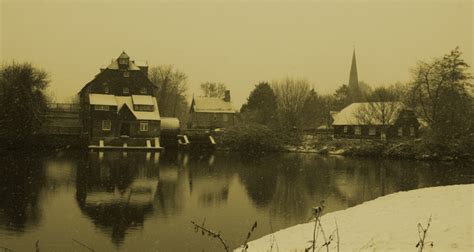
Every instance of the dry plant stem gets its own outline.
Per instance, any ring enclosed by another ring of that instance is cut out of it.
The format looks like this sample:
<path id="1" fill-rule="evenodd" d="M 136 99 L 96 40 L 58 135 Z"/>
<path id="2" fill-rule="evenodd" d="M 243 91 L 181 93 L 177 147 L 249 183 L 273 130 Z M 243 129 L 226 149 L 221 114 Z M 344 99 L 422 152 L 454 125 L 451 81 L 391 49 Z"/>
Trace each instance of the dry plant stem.
<path id="1" fill-rule="evenodd" d="M 203 224 L 202 226 L 198 224 L 193 221 L 190 222 L 196 227 L 194 228 L 200 229 L 209 235 L 210 235 L 213 237 L 218 239 L 224 247 L 225 251 L 229 252 L 229 248 L 225 241 L 220 234 L 213 231 L 204 227 L 204 225 Z M 202 223 L 204 224 L 204 222 Z"/>
<path id="2" fill-rule="evenodd" d="M 39 240 L 37 240 L 35 244 L 35 250 L 36 252 L 40 252 L 39 244 Z"/>
<path id="3" fill-rule="evenodd" d="M 270 252 L 273 251 L 273 244 L 275 243 L 277 250 L 277 252 L 279 252 L 279 248 L 278 244 L 276 240 L 276 238 L 274 234 L 275 233 L 273 229 L 272 223 L 270 217 L 269 219 L 269 223 L 270 229 L 272 236 L 273 240 L 272 238 L 272 243 L 270 248 Z"/>
<path id="4" fill-rule="evenodd" d="M 326 237 L 325 233 L 320 221 L 318 221 L 320 229 L 321 229 L 321 234 L 322 232 L 323 238 L 325 243 L 323 244 L 327 245 L 329 244 Z M 329 248 L 330 247 L 326 246 L 327 252 L 329 252 Z"/>
<path id="5" fill-rule="evenodd" d="M 337 251 L 339 252 L 339 247 L 340 249 L 339 245 L 340 247 L 339 233 L 337 221 L 335 220 L 336 231 L 337 237 Z"/>
<path id="6" fill-rule="evenodd" d="M 90 251 L 93 251 L 94 252 L 95 250 L 81 242 L 77 240 L 72 238 L 73 241 L 86 248 Z"/>
<path id="7" fill-rule="evenodd" d="M 257 225 L 257 221 L 255 221 L 255 222 L 252 226 L 248 233 L 245 241 L 244 242 L 242 248 L 243 246 L 243 251 L 246 251 L 248 247 L 247 242 L 248 244 L 248 241 L 251 236 L 252 232 L 256 229 Z"/>
<path id="8" fill-rule="evenodd" d="M 425 241 L 428 229 L 429 229 L 432 217 L 430 214 L 430 216 L 425 230 L 421 224 L 422 223 L 418 223 L 418 227 L 419 241 L 416 247 L 419 247 L 419 251 L 422 252 L 424 248 L 425 244 Z"/>

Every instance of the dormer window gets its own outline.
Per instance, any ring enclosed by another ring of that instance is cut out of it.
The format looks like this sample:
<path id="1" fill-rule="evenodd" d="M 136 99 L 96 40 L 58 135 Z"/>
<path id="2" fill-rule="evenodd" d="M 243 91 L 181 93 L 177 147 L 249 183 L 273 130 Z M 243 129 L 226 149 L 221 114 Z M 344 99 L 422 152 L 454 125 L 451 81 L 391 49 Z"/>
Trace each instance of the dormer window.
<path id="1" fill-rule="evenodd" d="M 123 94 L 129 94 L 129 88 L 127 87 L 123 87 Z"/>
<path id="2" fill-rule="evenodd" d="M 140 94 L 147 94 L 147 89 L 144 87 L 140 89 Z"/>
<path id="3" fill-rule="evenodd" d="M 122 65 L 128 65 L 128 59 L 126 58 L 120 58 L 119 60 L 119 64 Z"/>
<path id="4" fill-rule="evenodd" d="M 104 88 L 104 93 L 107 94 L 109 93 L 109 88 L 110 87 L 106 86 Z"/>
<path id="5" fill-rule="evenodd" d="M 130 75 L 131 74 L 127 71 L 123 72 L 123 77 L 124 77 L 128 78 Z"/>

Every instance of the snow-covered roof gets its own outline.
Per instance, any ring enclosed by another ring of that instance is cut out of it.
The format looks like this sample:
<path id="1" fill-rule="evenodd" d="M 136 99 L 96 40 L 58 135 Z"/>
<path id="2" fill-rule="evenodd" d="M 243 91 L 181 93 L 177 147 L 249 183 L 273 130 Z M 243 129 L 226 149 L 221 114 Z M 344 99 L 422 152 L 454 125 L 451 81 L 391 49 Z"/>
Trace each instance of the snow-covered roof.
<path id="1" fill-rule="evenodd" d="M 134 60 L 132 61 L 136 66 L 141 67 L 148 67 L 148 62 L 144 60 Z"/>
<path id="2" fill-rule="evenodd" d="M 154 105 L 153 100 L 155 100 L 152 96 L 148 95 L 132 95 L 132 100 L 134 105 Z"/>
<path id="3" fill-rule="evenodd" d="M 398 117 L 398 115 L 403 108 L 405 107 L 403 103 L 399 102 L 368 102 L 364 103 L 353 103 L 343 109 L 338 113 L 333 115 L 334 120 L 333 125 L 381 125 L 385 122 L 380 121 L 382 110 L 385 115 L 388 124 L 393 124 Z"/>
<path id="4" fill-rule="evenodd" d="M 134 104 L 131 96 L 115 96 L 118 106 L 118 110 L 116 111 L 120 111 L 123 106 L 127 106 L 129 110 L 130 110 L 137 120 L 160 120 L 160 116 L 156 99 L 151 99 L 153 100 L 154 110 L 152 111 L 135 111 L 133 106 Z"/>
<path id="5" fill-rule="evenodd" d="M 102 69 L 119 70 L 119 66 L 117 60 L 113 60 L 107 67 L 103 68 L 105 67 L 100 68 Z M 128 69 L 130 71 L 140 70 L 140 69 L 135 63 L 131 62 L 129 62 Z"/>
<path id="6" fill-rule="evenodd" d="M 117 103 L 114 95 L 102 94 L 89 94 L 89 98 L 90 102 L 88 102 L 92 105 L 100 105 L 117 106 Z"/>
<path id="7" fill-rule="evenodd" d="M 233 107 L 232 102 L 227 102 L 220 98 L 208 97 L 196 97 L 193 104 L 194 106 L 194 111 L 197 112 L 218 113 L 235 113 L 235 109 Z"/>

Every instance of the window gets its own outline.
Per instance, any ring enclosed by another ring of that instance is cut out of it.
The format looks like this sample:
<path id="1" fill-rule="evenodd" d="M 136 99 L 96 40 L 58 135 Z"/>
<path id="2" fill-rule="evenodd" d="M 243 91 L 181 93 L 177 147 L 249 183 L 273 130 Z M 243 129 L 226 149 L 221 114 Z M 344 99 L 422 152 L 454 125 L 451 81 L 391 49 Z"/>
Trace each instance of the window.
<path id="1" fill-rule="evenodd" d="M 140 94 L 147 94 L 147 89 L 144 87 L 140 89 Z"/>
<path id="2" fill-rule="evenodd" d="M 348 126 L 344 126 L 343 131 L 343 132 L 347 134 L 348 132 Z"/>
<path id="3" fill-rule="evenodd" d="M 152 105 L 134 105 L 134 110 L 137 111 L 154 111 L 154 106 Z"/>
<path id="4" fill-rule="evenodd" d="M 131 74 L 127 71 L 126 71 L 124 72 L 123 73 L 123 77 L 129 77 L 130 75 Z"/>
<path id="5" fill-rule="evenodd" d="M 119 59 L 119 64 L 128 64 L 127 59 L 123 58 L 121 59 Z"/>
<path id="6" fill-rule="evenodd" d="M 111 108 L 107 105 L 95 105 L 94 108 L 96 111 L 109 111 L 110 109 Z"/>
<path id="7" fill-rule="evenodd" d="M 227 114 L 223 114 L 223 121 L 226 122 L 228 121 L 228 115 Z"/>
<path id="8" fill-rule="evenodd" d="M 104 93 L 107 94 L 109 93 L 109 88 L 110 87 L 106 86 L 104 88 Z"/>
<path id="9" fill-rule="evenodd" d="M 110 131 L 111 129 L 111 120 L 103 120 L 102 123 L 102 130 L 105 131 Z"/>
<path id="10" fill-rule="evenodd" d="M 214 121 L 217 121 L 217 114 L 214 114 Z"/>
<path id="11" fill-rule="evenodd" d="M 354 134 L 357 135 L 361 135 L 361 126 L 355 126 L 355 130 Z"/>
<path id="12" fill-rule="evenodd" d="M 415 136 L 415 128 L 414 127 L 410 127 L 410 136 Z"/>
<path id="13" fill-rule="evenodd" d="M 404 128 L 400 127 L 398 129 L 398 136 L 403 136 L 403 129 Z"/>
<path id="14" fill-rule="evenodd" d="M 129 88 L 127 87 L 123 87 L 123 94 L 129 94 Z"/>
<path id="15" fill-rule="evenodd" d="M 148 122 L 140 122 L 140 131 L 148 131 Z"/>
<path id="16" fill-rule="evenodd" d="M 370 127 L 369 130 L 369 135 L 372 136 L 376 135 L 376 128 L 374 127 Z"/>

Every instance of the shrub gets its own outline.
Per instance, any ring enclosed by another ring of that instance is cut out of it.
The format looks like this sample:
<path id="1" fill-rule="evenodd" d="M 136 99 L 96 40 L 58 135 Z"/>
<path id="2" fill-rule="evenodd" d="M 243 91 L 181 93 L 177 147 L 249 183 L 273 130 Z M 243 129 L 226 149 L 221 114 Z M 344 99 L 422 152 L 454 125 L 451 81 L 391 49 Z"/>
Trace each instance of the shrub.
<path id="1" fill-rule="evenodd" d="M 267 127 L 262 125 L 256 124 L 242 124 L 226 129 L 223 135 L 222 140 L 223 146 L 232 150 L 248 154 L 258 154 L 271 152 L 275 152 L 281 150 L 282 145 L 281 141 L 275 132 Z"/>

